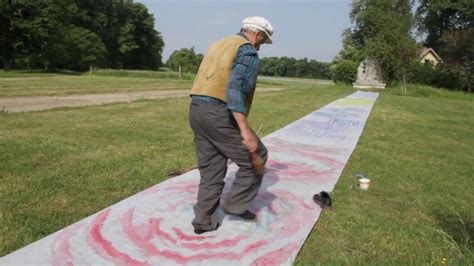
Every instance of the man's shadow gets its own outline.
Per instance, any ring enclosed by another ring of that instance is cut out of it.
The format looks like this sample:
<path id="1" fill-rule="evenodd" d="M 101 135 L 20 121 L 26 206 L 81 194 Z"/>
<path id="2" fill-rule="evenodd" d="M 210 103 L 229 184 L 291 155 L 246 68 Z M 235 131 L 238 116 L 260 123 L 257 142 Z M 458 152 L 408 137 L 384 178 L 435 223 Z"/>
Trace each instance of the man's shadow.
<path id="1" fill-rule="evenodd" d="M 249 209 L 251 211 L 258 215 L 266 208 L 270 212 L 272 212 L 272 205 L 273 201 L 277 199 L 277 196 L 269 191 L 269 188 L 278 183 L 279 179 L 278 172 L 289 168 L 284 164 L 269 160 L 267 163 L 265 173 L 262 179 L 262 182 L 257 195 Z M 226 187 L 224 190 L 222 197 L 224 201 L 227 196 L 233 181 L 235 177 L 235 171 L 231 172 L 234 177 L 231 182 L 226 183 Z M 222 224 L 223 220 L 226 215 L 222 212 L 222 203 L 220 209 L 221 212 L 219 216 L 219 223 Z M 232 220 L 241 219 L 236 217 L 229 218 Z"/>
<path id="2" fill-rule="evenodd" d="M 256 213 L 260 213 L 263 209 L 267 208 L 271 213 L 273 208 L 271 208 L 273 201 L 277 199 L 277 196 L 268 190 L 274 185 L 277 184 L 280 178 L 278 172 L 289 168 L 284 164 L 269 160 L 267 164 L 266 171 L 263 177 L 262 183 L 260 187 L 259 192 L 251 208 Z"/>

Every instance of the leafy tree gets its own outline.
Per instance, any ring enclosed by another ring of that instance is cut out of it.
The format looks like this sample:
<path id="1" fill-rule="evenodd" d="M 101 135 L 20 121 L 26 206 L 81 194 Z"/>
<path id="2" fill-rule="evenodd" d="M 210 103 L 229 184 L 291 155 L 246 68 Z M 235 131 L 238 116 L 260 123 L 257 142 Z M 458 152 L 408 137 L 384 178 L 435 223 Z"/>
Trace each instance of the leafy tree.
<path id="1" fill-rule="evenodd" d="M 33 51 L 38 49 L 35 37 L 39 34 L 38 20 L 35 19 L 38 15 L 42 6 L 41 2 L 32 0 L 18 1 L 9 0 L 11 1 L 0 1 L 0 57 L 3 65 L 6 70 L 11 69 L 13 63 L 18 59 L 27 55 L 28 55 L 29 51 Z"/>
<path id="2" fill-rule="evenodd" d="M 51 0 L 46 1 L 28 0 L 15 1 L 11 0 L 1 0 L 0 5 L 0 56 L 4 68 L 9 68 L 18 61 L 30 63 L 35 67 L 46 66 L 51 69 L 58 68 L 84 69 L 85 65 L 91 63 L 106 67 L 118 68 L 155 69 L 161 66 L 161 58 L 164 42 L 159 32 L 154 29 L 154 19 L 143 4 L 136 3 L 132 0 Z"/>
<path id="3" fill-rule="evenodd" d="M 474 37 L 474 28 L 467 29 L 463 29 L 454 31 L 444 32 L 442 40 L 443 45 L 442 54 L 446 69 L 450 69 L 459 76 L 462 84 L 458 87 L 472 93 L 474 89 L 474 47 L 473 43 Z"/>
<path id="4" fill-rule="evenodd" d="M 73 28 L 71 15 L 78 11 L 78 9 L 73 0 L 52 0 L 48 2 L 43 2 L 44 6 L 41 7 L 41 11 L 36 19 L 38 22 L 38 31 L 41 34 L 37 34 L 36 39 L 39 49 L 36 51 L 30 51 L 29 55 L 36 55 L 39 60 L 39 64 L 43 65 L 48 69 L 53 70 L 59 68 L 64 68 L 70 57 L 68 53 L 68 42 L 69 31 Z"/>
<path id="5" fill-rule="evenodd" d="M 474 25 L 474 2 L 471 0 L 459 0 L 435 1 L 421 0 L 417 9 L 417 16 L 418 28 L 420 32 L 426 35 L 424 43 L 425 46 L 435 49 L 444 61 L 444 66 L 448 72 L 458 73 L 461 83 L 460 88 L 470 92 L 474 89 L 473 73 L 474 49 L 472 43 L 474 36 L 473 23 Z"/>
<path id="6" fill-rule="evenodd" d="M 75 17 L 76 25 L 90 30 L 98 35 L 101 39 L 107 50 L 107 55 L 104 63 L 110 67 L 114 67 L 140 69 L 156 69 L 161 66 L 162 52 L 164 44 L 163 39 L 160 33 L 154 29 L 155 20 L 144 5 L 140 3 L 135 3 L 131 0 L 76 0 L 80 11 Z"/>
<path id="7" fill-rule="evenodd" d="M 455 30 L 460 30 L 472 28 L 474 15 L 474 2 L 471 0 L 449 0 L 443 1 L 419 0 L 419 5 L 417 9 L 416 14 L 419 30 L 423 33 L 427 34 L 425 42 L 426 45 L 438 51 L 443 47 L 443 37 L 444 33 Z"/>
<path id="8" fill-rule="evenodd" d="M 106 53 L 106 49 L 99 36 L 89 30 L 82 28 L 77 27 L 70 30 L 66 39 L 67 47 L 68 60 L 65 64 L 68 68 L 74 70 L 83 71 L 88 69 L 90 65 L 101 65 L 105 57 Z"/>
<path id="9" fill-rule="evenodd" d="M 350 16 L 353 23 L 354 27 L 351 33 L 351 39 L 355 47 L 362 50 L 365 56 L 376 59 L 380 65 L 384 79 L 388 84 L 398 79 L 406 90 L 406 83 L 407 67 L 416 58 L 416 43 L 411 35 L 411 31 L 413 24 L 413 16 L 411 12 L 412 4 L 410 0 L 361 0 L 353 2 L 353 7 Z"/>
<path id="10" fill-rule="evenodd" d="M 195 52 L 194 47 L 190 48 L 183 48 L 179 50 L 174 51 L 170 56 L 170 57 L 166 63 L 167 66 L 176 71 L 181 67 L 181 71 L 186 72 L 192 73 L 196 73 L 203 58 L 203 55 L 199 54 L 198 56 Z"/>
<path id="11" fill-rule="evenodd" d="M 349 29 L 345 29 L 342 35 L 343 48 L 335 58 L 333 62 L 334 63 L 336 63 L 341 60 L 347 60 L 358 63 L 362 62 L 365 59 L 364 56 L 362 47 L 356 47 L 352 38 L 351 29 L 347 28 Z"/>
<path id="12" fill-rule="evenodd" d="M 161 56 L 163 45 L 164 44 L 160 35 L 154 28 L 154 20 L 153 16 L 149 14 L 147 8 L 142 4 L 132 3 L 129 8 L 131 13 L 126 24 L 121 29 L 119 40 L 119 49 L 123 58 L 123 64 L 128 68 L 141 69 L 146 68 L 157 69 L 161 64 Z"/>

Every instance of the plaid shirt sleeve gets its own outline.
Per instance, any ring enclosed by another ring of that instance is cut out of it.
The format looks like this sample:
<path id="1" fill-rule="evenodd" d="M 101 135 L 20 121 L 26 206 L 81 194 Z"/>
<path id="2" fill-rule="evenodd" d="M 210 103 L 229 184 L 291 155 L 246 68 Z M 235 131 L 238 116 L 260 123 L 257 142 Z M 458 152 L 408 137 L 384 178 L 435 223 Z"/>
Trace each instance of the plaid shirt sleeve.
<path id="1" fill-rule="evenodd" d="M 227 88 L 227 108 L 232 111 L 242 113 L 247 115 L 250 107 L 246 97 L 252 93 L 255 88 L 259 66 L 259 61 L 258 54 L 254 47 L 250 44 L 245 44 L 239 48 L 233 67 Z"/>

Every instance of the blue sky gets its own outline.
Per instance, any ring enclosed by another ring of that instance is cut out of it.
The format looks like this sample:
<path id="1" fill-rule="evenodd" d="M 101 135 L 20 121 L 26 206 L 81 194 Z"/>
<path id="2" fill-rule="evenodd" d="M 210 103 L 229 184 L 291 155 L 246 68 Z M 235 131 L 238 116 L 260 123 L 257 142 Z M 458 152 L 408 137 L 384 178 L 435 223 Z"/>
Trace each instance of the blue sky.
<path id="1" fill-rule="evenodd" d="M 274 44 L 270 45 L 263 45 L 260 50 L 260 57 L 268 57 L 273 56 L 315 59 L 319 61 L 330 62 L 342 47 L 341 36 L 344 29 L 350 26 L 349 14 L 351 0 L 243 0 L 239 1 L 231 0 L 135 0 L 146 5 L 155 18 L 155 28 L 164 36 L 165 46 L 162 60 L 166 62 L 173 51 L 183 48 L 195 47 L 195 52 L 204 54 L 209 44 L 222 37 L 237 33 L 240 28 L 242 19 L 251 16 L 264 16 L 271 22 L 275 32 L 273 36 Z"/>

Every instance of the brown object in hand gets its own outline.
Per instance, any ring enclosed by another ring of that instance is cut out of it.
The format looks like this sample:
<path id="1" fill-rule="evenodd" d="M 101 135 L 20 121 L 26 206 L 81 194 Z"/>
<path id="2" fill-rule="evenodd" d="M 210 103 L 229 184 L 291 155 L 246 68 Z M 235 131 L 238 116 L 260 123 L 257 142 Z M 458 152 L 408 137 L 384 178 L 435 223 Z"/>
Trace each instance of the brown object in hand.
<path id="1" fill-rule="evenodd" d="M 251 162 L 255 169 L 258 174 L 264 174 L 265 172 L 265 165 L 262 159 L 258 154 L 257 152 L 254 152 L 250 153 L 251 158 Z"/>

